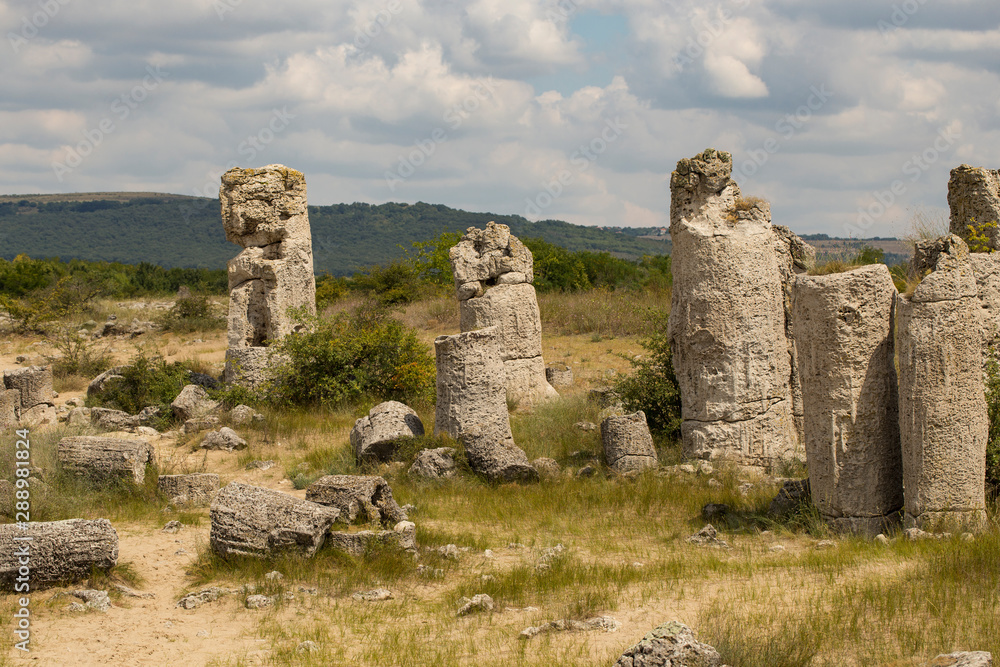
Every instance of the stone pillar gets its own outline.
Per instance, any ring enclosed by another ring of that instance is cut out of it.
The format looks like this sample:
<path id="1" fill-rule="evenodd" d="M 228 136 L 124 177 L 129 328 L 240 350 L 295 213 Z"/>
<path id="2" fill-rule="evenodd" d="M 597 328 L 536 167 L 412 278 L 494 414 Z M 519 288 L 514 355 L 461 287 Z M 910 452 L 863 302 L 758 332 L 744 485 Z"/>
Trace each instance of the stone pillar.
<path id="1" fill-rule="evenodd" d="M 887 267 L 880 263 L 842 273 L 819 276 L 797 276 L 792 285 L 792 314 L 804 410 L 804 434 L 812 499 L 825 519 L 840 531 L 874 535 L 885 531 L 903 504 L 903 492 L 896 378 L 893 339 L 893 308 L 896 290 Z"/>
<path id="2" fill-rule="evenodd" d="M 508 227 L 490 222 L 484 231 L 471 227 L 449 254 L 455 278 L 456 291 L 460 304 L 461 329 L 465 332 L 495 326 L 499 329 L 501 354 L 505 368 L 507 397 L 512 403 L 523 402 L 529 404 L 559 395 L 546 379 L 541 340 L 541 321 L 533 284 L 533 259 L 529 250 L 515 237 L 511 235 Z"/>
<path id="3" fill-rule="evenodd" d="M 911 295 L 898 297 L 896 312 L 896 359 L 898 371 L 899 416 L 904 482 L 905 526 L 924 528 L 977 529 L 985 523 L 985 449 L 989 433 L 982 370 L 982 314 L 968 248 L 959 237 L 952 235 L 937 240 L 918 243 L 913 263 L 918 274 L 933 268 Z"/>
<path id="4" fill-rule="evenodd" d="M 1000 221 L 1000 171 L 983 168 L 976 168 L 964 164 L 951 171 L 947 196 L 950 209 L 950 232 L 962 238 L 968 238 L 969 234 L 968 226 Z M 993 249 L 1000 249 L 1000 223 L 998 227 L 985 230 Z"/>
<path id="5" fill-rule="evenodd" d="M 607 417 L 601 424 L 601 434 L 606 464 L 611 470 L 618 473 L 638 472 L 648 468 L 655 468 L 658 463 L 658 458 L 647 423 L 645 413 L 641 410 L 633 414 Z"/>
<path id="6" fill-rule="evenodd" d="M 449 336 L 440 336 L 435 341 L 437 372 L 437 395 L 434 434 L 445 433 L 463 443 L 472 470 L 492 480 L 505 481 L 537 481 L 537 473 L 530 465 L 524 452 L 514 444 L 506 401 L 506 376 L 499 346 L 500 332 L 496 326 Z"/>
<path id="7" fill-rule="evenodd" d="M 266 378 L 266 369 L 271 362 L 266 346 L 301 327 L 290 313 L 290 309 L 298 309 L 315 316 L 315 284 L 304 175 L 281 165 L 269 165 L 260 169 L 233 168 L 223 175 L 220 196 L 223 225 L 228 240 L 245 249 L 228 263 L 230 298 L 225 380 L 255 387 Z"/>
<path id="8" fill-rule="evenodd" d="M 776 237 L 771 226 L 769 204 L 758 199 L 743 199 L 736 183 L 731 179 L 732 159 L 730 154 L 709 149 L 694 158 L 680 160 L 671 177 L 671 220 L 673 291 L 669 328 L 673 361 L 682 399 L 682 439 L 687 457 L 731 459 L 743 465 L 768 467 L 780 460 L 800 455 L 791 397 L 791 357 L 785 330 L 785 308 Z"/>

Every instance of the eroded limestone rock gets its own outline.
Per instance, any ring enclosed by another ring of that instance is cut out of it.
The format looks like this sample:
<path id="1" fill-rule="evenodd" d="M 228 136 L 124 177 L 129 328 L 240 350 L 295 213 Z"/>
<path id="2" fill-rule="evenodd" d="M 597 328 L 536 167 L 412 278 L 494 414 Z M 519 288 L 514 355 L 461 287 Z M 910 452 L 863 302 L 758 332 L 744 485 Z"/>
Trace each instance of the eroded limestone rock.
<path id="1" fill-rule="evenodd" d="M 155 457 L 153 447 L 144 439 L 122 439 L 94 436 L 75 436 L 61 439 L 58 444 L 58 458 L 64 470 L 95 481 L 124 480 L 141 486 L 144 482 L 147 465 L 155 465 Z"/>
<path id="2" fill-rule="evenodd" d="M 537 473 L 530 465 L 524 452 L 513 443 L 506 400 L 506 377 L 498 343 L 500 334 L 495 326 L 450 336 L 440 336 L 435 341 L 437 372 L 437 396 L 435 422 L 435 433 L 446 433 L 464 444 L 470 465 L 476 472 L 490 479 L 505 481 L 537 479 Z"/>
<path id="3" fill-rule="evenodd" d="M 775 233 L 771 227 L 769 204 L 757 199 L 743 199 L 736 183 L 731 178 L 732 160 L 730 154 L 709 149 L 694 158 L 680 160 L 671 177 L 671 220 L 673 291 L 669 329 L 675 371 L 681 393 L 683 410 L 682 439 L 686 456 L 696 458 L 730 458 L 744 465 L 767 466 L 800 454 L 790 386 L 792 371 L 785 321 L 784 293 Z"/>
<path id="4" fill-rule="evenodd" d="M 3 375 L 4 385 L 8 390 L 15 389 L 20 392 L 20 408 L 22 412 L 41 404 L 51 405 L 53 398 L 53 378 L 51 366 L 30 366 L 25 368 L 4 370 Z"/>
<path id="5" fill-rule="evenodd" d="M 118 536 L 108 519 L 89 520 L 73 519 L 52 522 L 29 522 L 27 530 L 22 530 L 15 524 L 0 524 L 0 586 L 3 590 L 12 591 L 20 566 L 18 553 L 25 543 L 14 539 L 30 537 L 30 552 L 31 586 L 32 590 L 48 587 L 59 583 L 74 581 L 89 577 L 94 569 L 106 571 L 118 564 Z"/>
<path id="6" fill-rule="evenodd" d="M 228 264 L 230 296 L 228 327 L 229 350 L 258 349 L 254 354 L 227 354 L 225 381 L 257 386 L 266 368 L 265 346 L 302 327 L 290 311 L 296 309 L 308 315 L 315 315 L 315 284 L 304 175 L 281 165 L 269 165 L 260 169 L 232 169 L 223 175 L 220 196 L 223 224 L 227 239 L 245 249 Z"/>
<path id="7" fill-rule="evenodd" d="M 223 557 L 232 555 L 262 558 L 272 557 L 284 551 L 290 551 L 311 558 L 323 544 L 328 530 L 339 516 L 339 510 L 271 490 L 233 482 L 220 491 L 212 503 L 210 513 L 211 521 L 210 544 L 213 551 Z"/>
<path id="8" fill-rule="evenodd" d="M 934 267 L 910 295 L 897 298 L 895 347 L 898 372 L 899 416 L 904 484 L 905 525 L 934 530 L 944 527 L 980 528 L 985 523 L 985 451 L 988 427 L 982 370 L 982 317 L 975 279 L 967 245 L 959 237 L 953 235 L 918 244 L 914 260 L 915 268 Z"/>
<path id="9" fill-rule="evenodd" d="M 964 164 L 951 171 L 948 187 L 948 201 L 950 209 L 950 233 L 966 239 L 969 235 L 968 225 L 978 226 L 995 221 L 1000 224 L 1000 171 L 974 167 Z M 1000 228 L 981 228 L 989 239 L 991 247 L 1000 250 Z"/>
<path id="10" fill-rule="evenodd" d="M 439 448 L 422 450 L 416 457 L 408 472 L 410 476 L 428 479 L 444 479 L 454 476 L 457 471 L 457 465 L 454 458 L 455 449 L 450 447 Z"/>
<path id="11" fill-rule="evenodd" d="M 7 429 L 17 426 L 19 421 L 21 398 L 20 391 L 16 389 L 4 389 L 0 391 L 0 428 Z"/>
<path id="12" fill-rule="evenodd" d="M 307 488 L 306 499 L 312 502 L 336 508 L 340 511 L 340 521 L 348 523 L 380 523 L 391 527 L 407 519 L 406 514 L 395 501 L 388 483 L 382 477 L 363 475 L 329 475 L 321 478 Z"/>
<path id="13" fill-rule="evenodd" d="M 402 403 L 395 401 L 386 401 L 373 407 L 367 416 L 359 418 L 355 423 L 350 434 L 350 440 L 358 463 L 375 461 L 384 462 L 392 460 L 402 440 L 424 435 L 424 427 L 416 411 Z"/>
<path id="14" fill-rule="evenodd" d="M 601 424 L 601 433 L 606 463 L 610 469 L 618 473 L 640 471 L 658 466 L 657 456 L 644 412 L 640 410 L 634 414 L 607 417 Z"/>
<path id="15" fill-rule="evenodd" d="M 158 490 L 170 499 L 172 503 L 193 506 L 209 506 L 220 487 L 220 479 L 218 474 L 210 473 L 193 473 L 189 474 L 169 475 L 159 475 L 158 480 Z M 177 500 L 183 496 L 183 503 Z"/>
<path id="16" fill-rule="evenodd" d="M 721 655 L 712 647 L 696 640 L 690 628 L 676 621 L 671 621 L 656 628 L 645 635 L 642 640 L 624 652 L 613 667 L 720 667 L 722 663 Z"/>
<path id="17" fill-rule="evenodd" d="M 330 531 L 327 538 L 330 548 L 344 551 L 355 556 L 362 557 L 373 552 L 374 550 L 388 546 L 411 552 L 416 550 L 416 536 L 415 525 L 408 521 L 402 521 L 391 530 L 372 531 L 368 530 L 355 532 L 341 531 Z"/>
<path id="18" fill-rule="evenodd" d="M 875 535 L 887 530 L 886 523 L 903 505 L 903 487 L 893 335 L 893 306 L 897 291 L 885 264 L 873 264 L 842 273 L 819 276 L 800 276 L 793 282 L 793 322 L 805 412 L 805 443 L 813 502 L 827 520 L 840 530 Z"/>
<path id="19" fill-rule="evenodd" d="M 216 401 L 210 399 L 204 388 L 198 385 L 190 384 L 185 386 L 171 404 L 172 411 L 177 420 L 183 422 L 192 419 L 202 418 L 217 409 L 221 405 Z"/>

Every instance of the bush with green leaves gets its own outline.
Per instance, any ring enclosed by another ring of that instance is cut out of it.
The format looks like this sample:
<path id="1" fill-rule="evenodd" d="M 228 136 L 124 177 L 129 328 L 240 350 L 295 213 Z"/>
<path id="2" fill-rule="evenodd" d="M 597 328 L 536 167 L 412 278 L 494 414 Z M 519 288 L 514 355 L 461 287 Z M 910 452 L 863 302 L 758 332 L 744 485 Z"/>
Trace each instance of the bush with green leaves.
<path id="1" fill-rule="evenodd" d="M 91 339 L 89 335 L 79 333 L 71 328 L 65 328 L 52 337 L 50 341 L 57 352 L 59 356 L 53 356 L 48 359 L 52 366 L 53 374 L 57 377 L 80 376 L 86 378 L 93 378 L 111 367 L 113 360 L 107 342 L 99 343 Z"/>
<path id="2" fill-rule="evenodd" d="M 433 396 L 435 377 L 435 362 L 426 346 L 417 339 L 415 332 L 390 316 L 386 308 L 376 303 L 365 303 L 352 313 L 340 313 L 332 317 L 301 317 L 308 330 L 289 335 L 275 344 L 276 351 L 289 360 L 277 369 L 275 378 L 265 390 L 268 398 L 280 404 L 311 405 L 340 405 L 369 399 L 410 401 L 426 401 Z"/>
<path id="3" fill-rule="evenodd" d="M 108 379 L 100 393 L 88 397 L 87 404 L 91 407 L 104 407 L 124 411 L 130 414 L 136 414 L 147 406 L 156 406 L 161 408 L 160 424 L 156 427 L 165 426 L 172 419 L 170 404 L 185 386 L 190 383 L 190 370 L 180 362 L 167 363 L 161 356 L 148 356 L 140 350 L 129 364 L 116 372 L 121 377 Z"/>
<path id="4" fill-rule="evenodd" d="M 631 374 L 622 376 L 615 382 L 614 389 L 620 396 L 627 412 L 641 410 L 645 412 L 650 430 L 669 440 L 677 440 L 680 436 L 681 414 L 681 396 L 673 368 L 669 337 L 667 333 L 666 318 L 661 315 L 658 319 L 664 320 L 663 325 L 649 338 L 641 342 L 648 353 L 640 358 L 630 360 L 634 370 Z"/>
<path id="5" fill-rule="evenodd" d="M 216 312 L 208 298 L 202 294 L 177 298 L 175 304 L 159 322 L 164 330 L 180 333 L 187 333 L 220 330 L 224 328 L 226 323 L 224 318 Z"/>

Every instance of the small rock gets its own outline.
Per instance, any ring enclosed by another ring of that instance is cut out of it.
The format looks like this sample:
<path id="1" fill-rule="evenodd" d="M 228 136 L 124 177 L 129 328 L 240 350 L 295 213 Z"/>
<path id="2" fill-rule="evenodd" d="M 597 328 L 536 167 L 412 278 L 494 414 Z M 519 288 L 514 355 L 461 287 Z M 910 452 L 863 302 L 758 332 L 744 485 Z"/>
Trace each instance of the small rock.
<path id="1" fill-rule="evenodd" d="M 723 484 L 716 479 L 714 478 L 710 478 L 707 483 L 709 487 L 714 488 L 722 488 Z"/>
<path id="2" fill-rule="evenodd" d="M 265 579 L 269 581 L 276 581 L 280 580 L 284 578 L 284 576 L 281 572 L 277 571 L 272 571 L 265 574 Z"/>
<path id="3" fill-rule="evenodd" d="M 141 599 L 153 599 L 156 597 L 154 593 L 148 592 L 141 593 L 123 584 L 117 583 L 112 585 L 122 596 Z"/>
<path id="4" fill-rule="evenodd" d="M 314 653 L 319 651 L 319 648 L 316 643 L 310 640 L 307 640 L 302 642 L 297 646 L 296 651 L 301 654 L 306 653 Z"/>
<path id="5" fill-rule="evenodd" d="M 450 544 L 438 548 L 437 551 L 442 557 L 452 560 L 458 560 L 460 556 L 460 552 L 455 544 Z"/>
<path id="6" fill-rule="evenodd" d="M 263 470 L 267 470 L 275 466 L 276 462 L 272 460 L 255 460 L 246 464 L 245 469 L 249 470 L 256 469 Z"/>
<path id="7" fill-rule="evenodd" d="M 464 603 L 457 611 L 457 616 L 464 616 L 476 612 L 485 612 L 494 610 L 494 603 L 492 598 L 486 594 L 477 594 L 470 600 Z"/>
<path id="8" fill-rule="evenodd" d="M 274 605 L 274 598 L 263 595 L 249 595 L 245 601 L 245 608 L 253 610 L 266 608 Z"/>
<path id="9" fill-rule="evenodd" d="M 394 597 L 391 591 L 381 588 L 368 591 L 355 593 L 352 595 L 352 599 L 359 601 L 371 602 L 389 600 Z"/>
<path id="10" fill-rule="evenodd" d="M 494 553 L 491 549 L 488 549 L 484 550 L 484 558 L 489 559 L 493 559 L 494 557 Z"/>
<path id="11" fill-rule="evenodd" d="M 539 475 L 543 479 L 557 479 L 561 474 L 561 467 L 554 459 L 545 457 L 540 457 L 531 462 L 531 466 L 535 468 Z"/>
<path id="12" fill-rule="evenodd" d="M 802 503 L 810 501 L 811 497 L 810 487 L 808 478 L 800 480 L 791 480 L 784 482 L 781 489 L 770 504 L 768 512 L 771 515 L 778 516 L 787 514 L 795 509 Z"/>
<path id="13" fill-rule="evenodd" d="M 202 449 L 232 451 L 245 449 L 248 443 L 229 427 L 223 427 L 217 431 L 209 432 L 205 437 L 200 446 Z"/>
<path id="14" fill-rule="evenodd" d="M 960 537 L 961 541 L 966 542 L 973 542 L 975 538 L 972 532 L 963 532 Z"/>
<path id="15" fill-rule="evenodd" d="M 201 630 L 195 635 L 200 638 L 205 638 L 209 637 L 209 632 L 206 630 Z"/>
<path id="16" fill-rule="evenodd" d="M 73 602 L 66 607 L 67 610 L 73 612 L 78 612 L 87 611 L 88 607 L 85 605 L 77 602 Z"/>
<path id="17" fill-rule="evenodd" d="M 930 662 L 928 667 L 989 667 L 993 664 L 991 652 L 974 651 L 972 652 L 956 652 L 949 654 L 942 654 L 937 656 L 934 660 Z"/>
<path id="18" fill-rule="evenodd" d="M 175 520 L 171 520 L 166 524 L 162 530 L 162 532 L 173 534 L 178 532 L 184 528 L 184 524 L 179 521 Z"/>
<path id="19" fill-rule="evenodd" d="M 195 593 L 191 593 L 181 598 L 178 602 L 176 606 L 185 609 L 194 609 L 206 603 L 215 601 L 225 595 L 231 592 L 227 589 L 216 587 L 212 587 Z"/>
<path id="20" fill-rule="evenodd" d="M 84 601 L 87 607 L 102 612 L 107 612 L 111 605 L 107 591 L 89 590 L 77 590 L 72 592 L 72 595 Z"/>
<path id="21" fill-rule="evenodd" d="M 890 542 L 889 538 L 885 535 L 880 533 L 874 537 L 873 541 L 880 544 L 884 545 L 888 545 Z"/>
<path id="22" fill-rule="evenodd" d="M 709 546 L 729 549 L 728 543 L 717 538 L 717 530 L 710 524 L 708 524 L 697 533 L 687 538 L 690 543 L 702 546 Z"/>
<path id="23" fill-rule="evenodd" d="M 777 544 L 779 545 L 773 545 L 769 547 L 769 551 L 772 552 L 782 552 L 786 551 L 786 549 L 783 545 Z"/>
<path id="24" fill-rule="evenodd" d="M 834 548 L 837 546 L 835 541 L 829 540 L 822 540 L 817 542 L 815 546 L 815 550 L 826 550 Z"/>
<path id="25" fill-rule="evenodd" d="M 595 431 L 597 429 L 597 425 L 593 422 L 581 421 L 574 424 L 574 427 L 582 431 L 587 432 Z"/>
<path id="26" fill-rule="evenodd" d="M 596 467 L 591 465 L 587 465 L 577 471 L 576 476 L 578 478 L 590 478 L 595 476 L 598 471 Z"/>
<path id="27" fill-rule="evenodd" d="M 702 509 L 701 514 L 703 519 L 709 522 L 724 518 L 730 511 L 730 507 L 726 504 L 714 503 L 707 503 Z"/>
<path id="28" fill-rule="evenodd" d="M 711 475 L 714 471 L 714 469 L 710 462 L 703 461 L 698 464 L 698 473 L 705 475 Z"/>
<path id="29" fill-rule="evenodd" d="M 682 464 L 675 467 L 680 472 L 688 474 L 696 474 L 697 470 L 694 465 L 690 464 Z"/>
<path id="30" fill-rule="evenodd" d="M 254 425 L 263 423 L 265 419 L 263 415 L 246 405 L 240 404 L 235 407 L 230 411 L 229 416 L 231 422 L 236 425 Z"/>

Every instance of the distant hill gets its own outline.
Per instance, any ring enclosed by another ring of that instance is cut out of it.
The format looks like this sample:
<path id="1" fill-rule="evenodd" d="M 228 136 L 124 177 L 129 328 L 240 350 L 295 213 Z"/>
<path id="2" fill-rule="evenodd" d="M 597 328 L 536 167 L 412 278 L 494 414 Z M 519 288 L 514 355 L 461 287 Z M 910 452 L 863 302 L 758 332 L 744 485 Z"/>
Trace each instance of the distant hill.
<path id="1" fill-rule="evenodd" d="M 79 193 L 75 194 L 0 196 L 0 257 L 11 259 L 20 253 L 35 257 L 114 261 L 133 264 L 145 261 L 166 267 L 203 268 L 225 268 L 226 262 L 238 253 L 238 247 L 226 241 L 221 224 L 218 199 L 154 193 Z M 379 205 L 356 203 L 309 207 L 316 272 L 345 276 L 365 266 L 392 261 L 414 242 L 432 239 L 446 231 L 463 231 L 470 226 L 482 227 L 490 220 L 509 225 L 514 234 L 523 238 L 537 237 L 570 250 L 606 251 L 620 257 L 637 260 L 640 256 L 669 253 L 670 245 L 666 238 L 639 238 L 649 230 L 605 229 L 575 225 L 555 220 L 532 222 L 522 217 L 469 212 L 441 205 L 390 203 Z"/>

